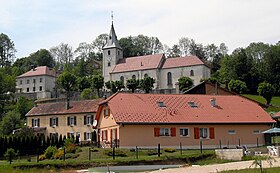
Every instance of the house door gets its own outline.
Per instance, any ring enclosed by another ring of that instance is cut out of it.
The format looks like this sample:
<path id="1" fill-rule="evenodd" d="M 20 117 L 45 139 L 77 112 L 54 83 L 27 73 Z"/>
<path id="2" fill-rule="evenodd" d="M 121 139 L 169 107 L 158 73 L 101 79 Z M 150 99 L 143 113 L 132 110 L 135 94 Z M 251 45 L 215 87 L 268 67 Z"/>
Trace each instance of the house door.
<path id="1" fill-rule="evenodd" d="M 93 131 L 92 134 L 92 140 L 93 142 L 97 142 L 97 135 L 96 131 Z"/>

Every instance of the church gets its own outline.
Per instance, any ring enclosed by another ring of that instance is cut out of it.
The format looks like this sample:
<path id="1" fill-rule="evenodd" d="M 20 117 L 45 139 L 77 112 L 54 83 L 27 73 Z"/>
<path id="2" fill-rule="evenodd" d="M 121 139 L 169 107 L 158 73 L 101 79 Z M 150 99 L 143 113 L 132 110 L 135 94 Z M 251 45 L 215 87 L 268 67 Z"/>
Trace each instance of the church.
<path id="1" fill-rule="evenodd" d="M 183 76 L 190 77 L 193 81 L 195 85 L 199 84 L 201 79 L 209 78 L 211 70 L 207 65 L 196 56 L 191 56 L 171 58 L 166 58 L 164 54 L 157 54 L 141 56 L 131 57 L 123 57 L 123 52 L 121 47 L 118 42 L 113 23 L 112 22 L 111 28 L 106 44 L 103 48 L 103 65 L 102 69 L 104 80 L 104 82 L 111 81 L 122 81 L 126 86 L 126 81 L 133 78 L 138 79 L 142 79 L 149 76 L 155 79 L 154 92 L 159 93 L 175 93 L 178 86 L 178 79 Z"/>

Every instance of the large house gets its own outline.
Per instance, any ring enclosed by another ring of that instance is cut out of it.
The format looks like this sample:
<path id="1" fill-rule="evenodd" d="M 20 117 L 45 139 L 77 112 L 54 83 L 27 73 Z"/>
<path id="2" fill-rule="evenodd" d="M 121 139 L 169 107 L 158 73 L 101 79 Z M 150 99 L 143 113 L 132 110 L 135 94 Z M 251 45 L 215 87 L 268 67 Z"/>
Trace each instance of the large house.
<path id="1" fill-rule="evenodd" d="M 100 103 L 96 117 L 98 133 L 98 140 L 103 144 L 117 145 L 121 147 L 154 147 L 160 144 L 164 147 L 178 147 L 180 142 L 186 148 L 198 148 L 201 140 L 205 148 L 209 148 L 226 147 L 234 147 L 238 145 L 256 146 L 265 144 L 265 140 L 264 136 L 261 132 L 270 128 L 275 121 L 256 103 L 252 101 L 237 95 L 180 95 L 144 94 L 117 93 Z"/>
<path id="2" fill-rule="evenodd" d="M 35 94 L 35 98 L 50 98 L 51 96 L 51 92 L 54 91 L 55 86 L 56 82 L 57 74 L 55 70 L 46 66 L 38 66 L 40 67 L 33 68 L 29 71 L 21 75 L 16 77 L 16 88 L 18 92 L 19 93 L 23 93 L 27 95 L 30 94 Z"/>
<path id="3" fill-rule="evenodd" d="M 174 92 L 176 87 L 175 85 L 180 77 L 187 76 L 194 80 L 194 85 L 199 84 L 201 79 L 210 77 L 210 68 L 202 61 L 198 57 L 194 56 L 181 57 L 173 58 L 166 58 L 164 54 L 158 54 L 141 56 L 131 57 L 123 57 L 123 52 L 121 46 L 119 45 L 113 24 L 112 23 L 110 33 L 107 39 L 107 43 L 103 48 L 103 70 L 104 82 L 111 81 L 122 81 L 125 85 L 127 80 L 133 78 L 138 79 L 142 79 L 148 76 L 154 78 L 156 81 L 154 85 L 154 88 L 162 93 L 167 93 Z"/>
<path id="4" fill-rule="evenodd" d="M 74 101 L 70 102 L 70 106 L 67 110 L 65 102 L 60 102 L 39 104 L 31 109 L 26 115 L 27 119 L 27 126 L 33 128 L 35 132 L 43 134 L 46 136 L 60 135 L 70 137 L 74 136 L 75 138 L 78 137 L 80 141 L 96 141 L 96 131 L 93 126 L 93 122 L 98 108 L 98 104 L 102 99 L 96 99 L 92 100 Z"/>

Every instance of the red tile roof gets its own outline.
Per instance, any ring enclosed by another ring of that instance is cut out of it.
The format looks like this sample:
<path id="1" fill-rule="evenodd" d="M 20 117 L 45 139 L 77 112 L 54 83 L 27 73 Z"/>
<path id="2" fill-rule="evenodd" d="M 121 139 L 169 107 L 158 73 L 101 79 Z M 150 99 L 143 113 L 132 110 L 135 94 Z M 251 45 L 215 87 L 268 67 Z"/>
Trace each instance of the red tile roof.
<path id="1" fill-rule="evenodd" d="M 198 65 L 202 65 L 204 64 L 203 61 L 202 61 L 196 56 L 188 56 L 184 57 L 170 58 L 167 58 L 162 68 L 164 69 L 167 68 L 172 68 L 188 66 Z"/>
<path id="2" fill-rule="evenodd" d="M 256 103 L 239 96 L 203 95 L 173 95 L 151 94 L 137 94 L 119 93 L 107 99 L 107 103 L 116 122 L 119 123 L 272 123 L 274 122 L 268 113 L 267 113 Z M 213 107 L 211 106 L 210 101 L 213 97 L 216 99 L 217 106 Z M 199 107 L 195 108 L 189 106 L 187 102 L 193 102 Z M 163 102 L 167 107 L 159 107 L 157 102 Z"/>
<path id="3" fill-rule="evenodd" d="M 164 57 L 164 54 L 156 54 L 154 55 L 149 55 L 133 57 L 125 58 L 120 60 L 113 70 L 112 73 L 124 72 L 129 71 L 143 70 L 148 69 L 152 69 L 159 68 L 160 64 L 160 63 Z"/>
<path id="4" fill-rule="evenodd" d="M 32 69 L 29 71 L 19 76 L 16 77 L 19 78 L 24 77 L 37 76 L 41 76 L 45 75 L 52 76 L 56 76 L 56 74 L 55 70 L 46 66 L 38 66 L 40 67 L 36 67 L 34 70 Z"/>
<path id="5" fill-rule="evenodd" d="M 48 103 L 42 104 L 38 104 L 38 106 L 37 107 L 33 107 L 26 115 L 27 116 L 49 115 L 69 114 L 82 113 L 90 113 L 97 112 L 98 107 L 98 103 L 102 101 L 104 99 L 96 99 L 94 100 L 73 101 L 70 101 L 70 107 L 69 109 L 65 109 L 66 105 L 65 107 L 66 103 L 64 102 Z"/>

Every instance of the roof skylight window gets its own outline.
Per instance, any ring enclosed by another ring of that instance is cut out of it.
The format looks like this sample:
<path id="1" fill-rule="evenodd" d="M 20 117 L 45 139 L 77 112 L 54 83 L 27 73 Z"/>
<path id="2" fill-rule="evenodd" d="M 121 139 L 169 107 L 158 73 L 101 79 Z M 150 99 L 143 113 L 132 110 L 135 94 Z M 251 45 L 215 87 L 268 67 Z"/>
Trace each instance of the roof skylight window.
<path id="1" fill-rule="evenodd" d="M 197 108 L 198 107 L 195 102 L 188 102 L 188 105 L 193 108 Z"/>
<path id="2" fill-rule="evenodd" d="M 166 107 L 165 103 L 160 101 L 161 102 L 157 102 L 159 107 Z"/>

